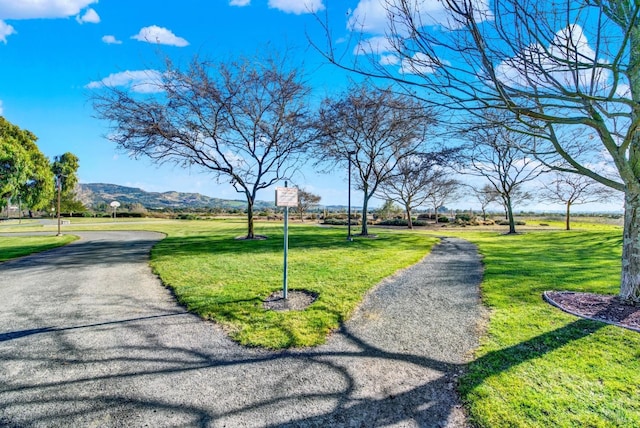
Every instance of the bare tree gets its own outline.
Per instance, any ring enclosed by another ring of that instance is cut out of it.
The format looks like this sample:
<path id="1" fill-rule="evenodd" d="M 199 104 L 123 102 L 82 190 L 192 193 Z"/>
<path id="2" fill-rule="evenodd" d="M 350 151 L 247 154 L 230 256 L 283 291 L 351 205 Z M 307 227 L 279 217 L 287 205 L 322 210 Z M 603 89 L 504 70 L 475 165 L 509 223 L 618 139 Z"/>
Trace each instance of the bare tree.
<path id="1" fill-rule="evenodd" d="M 444 206 L 447 201 L 453 200 L 457 197 L 457 193 L 460 187 L 460 181 L 453 179 L 448 173 L 442 173 L 435 176 L 426 184 L 427 199 L 430 203 L 434 211 L 435 223 L 439 223 L 438 210 Z"/>
<path id="2" fill-rule="evenodd" d="M 565 204 L 565 220 L 566 230 L 570 230 L 570 211 L 572 206 L 594 202 L 603 202 L 611 199 L 612 195 L 609 189 L 601 185 L 597 182 L 585 176 L 581 175 L 565 173 L 555 173 L 554 180 L 543 185 L 544 189 L 541 195 L 543 199 L 553 202 L 559 202 Z"/>
<path id="3" fill-rule="evenodd" d="M 361 32 L 361 38 L 355 38 L 355 52 L 367 55 L 373 62 L 344 62 L 331 43 L 325 51 L 328 59 L 341 66 L 371 75 L 384 77 L 405 85 L 429 101 L 460 111 L 459 115 L 480 113 L 484 109 L 504 109 L 517 121 L 516 130 L 534 136 L 528 149 L 549 165 L 559 169 L 584 175 L 625 194 L 625 211 L 620 298 L 640 303 L 640 148 L 640 110 L 637 106 L 640 101 L 640 19 L 640 2 L 625 0 L 589 0 L 580 2 L 573 0 L 496 0 L 491 2 L 474 0 L 442 0 L 434 8 L 432 2 L 409 0 L 381 0 L 386 16 L 384 29 L 374 25 L 378 17 L 356 9 L 349 19 L 349 28 Z M 610 169 L 593 162 L 596 155 L 609 161 Z M 558 167 L 560 158 L 567 167 Z"/>
<path id="4" fill-rule="evenodd" d="M 473 194 L 476 199 L 480 204 L 483 218 L 485 222 L 487 217 L 486 210 L 490 204 L 498 201 L 500 197 L 498 192 L 496 190 L 492 185 L 487 183 L 481 187 L 472 187 Z"/>
<path id="5" fill-rule="evenodd" d="M 489 121 L 481 121 L 467 133 L 470 140 L 467 153 L 468 159 L 466 172 L 486 179 L 499 196 L 506 213 L 509 224 L 509 233 L 516 233 L 513 209 L 514 204 L 531 198 L 531 194 L 523 190 L 523 184 L 535 180 L 543 171 L 541 165 L 532 157 L 523 152 L 521 148 L 526 145 L 531 137 L 510 130 L 495 123 L 496 117 L 489 115 Z"/>
<path id="6" fill-rule="evenodd" d="M 429 199 L 433 190 L 430 184 L 439 179 L 443 174 L 443 168 L 447 166 L 460 151 L 456 149 L 446 149 L 436 152 L 426 153 L 418 156 L 408 157 L 399 162 L 397 166 L 397 173 L 394 178 L 386 181 L 381 186 L 381 191 L 389 199 L 402 205 L 407 216 L 409 229 L 413 229 L 411 214 L 413 210 L 425 204 Z"/>
<path id="7" fill-rule="evenodd" d="M 304 213 L 312 207 L 316 205 L 320 202 L 321 198 L 320 196 L 312 193 L 304 189 L 298 189 L 298 202 L 297 209 L 300 216 L 300 220 L 304 222 Z"/>
<path id="8" fill-rule="evenodd" d="M 389 89 L 377 89 L 366 82 L 358 86 L 351 86 L 348 91 L 338 99 L 328 99 L 323 102 L 320 111 L 319 127 L 323 130 L 324 136 L 319 146 L 320 155 L 323 163 L 330 162 L 332 167 L 345 165 L 350 158 L 353 163 L 356 177 L 356 187 L 363 192 L 363 217 L 361 235 L 368 236 L 367 213 L 369 201 L 384 182 L 393 178 L 397 173 L 398 164 L 404 160 L 422 152 L 427 133 L 434 121 L 432 112 L 410 96 L 395 94 Z"/>
<path id="9" fill-rule="evenodd" d="M 253 209 L 258 191 L 290 177 L 313 137 L 307 122 L 309 118 L 308 101 L 309 90 L 298 70 L 276 56 L 267 56 L 263 58 L 244 58 L 226 63 L 213 63 L 194 58 L 185 71 L 168 62 L 166 71 L 160 75 L 152 76 L 153 94 L 146 95 L 115 87 L 105 87 L 93 93 L 92 100 L 98 117 L 110 121 L 114 130 L 108 137 L 133 157 L 147 157 L 158 163 L 172 163 L 185 167 L 197 167 L 212 173 L 217 180 L 227 181 L 247 200 L 247 239 L 254 239 Z"/>

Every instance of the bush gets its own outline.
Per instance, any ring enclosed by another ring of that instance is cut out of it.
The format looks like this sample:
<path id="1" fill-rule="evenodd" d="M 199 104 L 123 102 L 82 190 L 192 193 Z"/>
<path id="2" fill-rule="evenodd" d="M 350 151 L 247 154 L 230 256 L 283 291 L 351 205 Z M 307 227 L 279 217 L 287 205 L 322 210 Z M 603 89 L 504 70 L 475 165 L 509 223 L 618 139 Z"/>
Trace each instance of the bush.
<path id="1" fill-rule="evenodd" d="M 126 218 L 143 218 L 144 216 L 144 214 L 139 212 L 124 212 L 120 213 L 116 213 L 117 217 Z"/>
<path id="2" fill-rule="evenodd" d="M 408 221 L 405 219 L 388 219 L 390 220 L 385 220 L 380 222 L 379 224 L 381 225 L 390 226 L 403 226 L 408 227 Z M 429 223 L 424 221 L 418 220 L 413 220 L 412 223 L 413 226 L 425 226 Z"/>
<path id="3" fill-rule="evenodd" d="M 322 223 L 322 224 L 329 225 L 348 225 L 348 222 L 345 215 L 345 219 L 333 218 L 326 218 Z M 361 221 L 354 219 L 351 220 L 351 225 L 360 225 Z"/>
<path id="4" fill-rule="evenodd" d="M 201 218 L 197 215 L 192 213 L 188 213 L 186 214 L 179 214 L 177 217 L 177 219 L 182 220 L 197 220 Z"/>
<path id="5" fill-rule="evenodd" d="M 438 223 L 449 223 L 449 218 L 444 216 L 440 216 L 439 218 L 438 216 Z"/>
<path id="6" fill-rule="evenodd" d="M 503 220 L 496 221 L 496 223 L 495 224 L 503 226 L 507 226 L 509 225 L 509 221 L 505 219 L 501 219 Z M 514 222 L 516 224 L 514 225 L 523 226 L 527 224 L 523 221 L 518 220 Z"/>
<path id="7" fill-rule="evenodd" d="M 457 220 L 455 221 L 467 222 L 471 222 L 472 218 L 469 214 L 456 214 L 455 219 Z"/>

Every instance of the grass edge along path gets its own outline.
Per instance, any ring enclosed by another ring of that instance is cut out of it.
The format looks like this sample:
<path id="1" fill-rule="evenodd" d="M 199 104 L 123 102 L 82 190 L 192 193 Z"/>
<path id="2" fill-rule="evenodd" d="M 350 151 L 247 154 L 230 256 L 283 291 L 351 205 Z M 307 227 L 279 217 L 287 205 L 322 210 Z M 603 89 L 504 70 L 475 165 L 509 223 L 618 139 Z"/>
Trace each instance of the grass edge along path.
<path id="1" fill-rule="evenodd" d="M 0 238 L 0 262 L 33 254 L 49 250 L 66 245 L 78 239 L 78 237 L 73 235 L 51 236 L 38 236 L 34 235 L 24 236 L 14 236 L 2 235 Z"/>
<path id="2" fill-rule="evenodd" d="M 304 310 L 283 312 L 263 309 L 263 302 L 271 293 L 282 289 L 283 278 L 283 229 L 281 224 L 256 223 L 256 234 L 269 236 L 267 240 L 242 241 L 234 238 L 243 234 L 243 225 L 231 222 L 210 222 L 207 229 L 199 231 L 191 229 L 172 232 L 152 249 L 151 264 L 153 269 L 188 310 L 223 326 L 233 340 L 247 346 L 257 346 L 272 349 L 313 346 L 324 343 L 328 334 L 349 317 L 362 299 L 365 293 L 385 278 L 417 262 L 426 256 L 438 239 L 420 234 L 380 230 L 377 239 L 355 237 L 353 242 L 347 242 L 344 228 L 324 228 L 313 225 L 293 224 L 289 231 L 289 290 L 305 290 L 318 294 L 317 300 Z"/>
<path id="3" fill-rule="evenodd" d="M 521 235 L 505 235 L 486 233 L 465 233 L 464 237 L 478 245 L 485 267 L 484 279 L 481 287 L 484 304 L 491 310 L 487 329 L 459 389 L 473 422 L 482 427 L 576 427 L 640 426 L 640 334 L 617 327 L 568 315 L 543 301 L 541 295 L 544 290 L 585 291 L 606 294 L 617 294 L 619 285 L 621 240 L 620 229 L 582 232 L 532 232 Z"/>

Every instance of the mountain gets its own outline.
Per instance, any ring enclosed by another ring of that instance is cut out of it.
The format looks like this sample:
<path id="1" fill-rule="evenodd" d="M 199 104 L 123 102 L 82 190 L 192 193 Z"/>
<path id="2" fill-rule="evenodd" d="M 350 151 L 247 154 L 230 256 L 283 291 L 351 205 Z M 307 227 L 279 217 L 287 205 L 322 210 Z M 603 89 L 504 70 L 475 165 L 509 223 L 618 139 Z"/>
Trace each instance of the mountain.
<path id="1" fill-rule="evenodd" d="M 148 192 L 141 189 L 111 184 L 97 183 L 80 184 L 77 193 L 78 198 L 86 207 L 95 207 L 101 203 L 109 204 L 113 201 L 118 201 L 121 205 L 138 203 L 149 209 L 187 209 L 210 208 L 245 209 L 247 204 L 245 200 L 230 200 L 210 197 L 197 193 L 186 193 L 173 191 L 160 193 L 156 192 Z M 255 209 L 274 208 L 274 202 L 256 201 Z"/>

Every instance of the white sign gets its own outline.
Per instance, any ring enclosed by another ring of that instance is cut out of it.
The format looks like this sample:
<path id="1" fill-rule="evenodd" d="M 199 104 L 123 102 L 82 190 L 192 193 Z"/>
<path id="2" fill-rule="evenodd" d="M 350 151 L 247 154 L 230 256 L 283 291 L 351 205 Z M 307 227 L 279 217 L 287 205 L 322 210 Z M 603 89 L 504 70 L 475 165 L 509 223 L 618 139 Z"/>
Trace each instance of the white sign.
<path id="1" fill-rule="evenodd" d="M 110 206 L 114 208 L 116 208 L 120 206 L 120 203 L 118 201 L 114 201 L 110 203 Z"/>
<path id="2" fill-rule="evenodd" d="M 298 189 L 294 187 L 276 187 L 276 206 L 281 207 L 297 207 L 298 203 Z"/>

